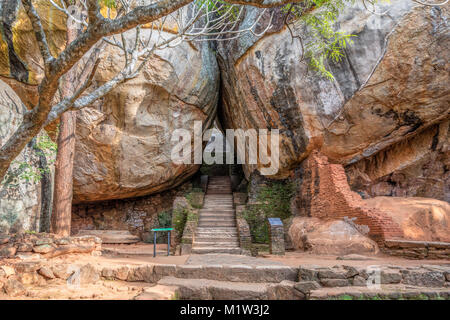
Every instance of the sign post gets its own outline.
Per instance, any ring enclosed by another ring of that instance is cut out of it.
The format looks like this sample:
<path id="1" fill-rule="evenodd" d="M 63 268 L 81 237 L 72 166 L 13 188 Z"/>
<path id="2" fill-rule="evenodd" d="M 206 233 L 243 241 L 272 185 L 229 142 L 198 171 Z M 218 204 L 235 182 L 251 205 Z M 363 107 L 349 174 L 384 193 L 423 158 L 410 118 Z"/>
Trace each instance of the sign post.
<path id="1" fill-rule="evenodd" d="M 283 224 L 280 218 L 268 218 L 269 228 L 269 235 L 270 253 L 276 255 L 284 255 L 285 253 L 284 230 Z"/>

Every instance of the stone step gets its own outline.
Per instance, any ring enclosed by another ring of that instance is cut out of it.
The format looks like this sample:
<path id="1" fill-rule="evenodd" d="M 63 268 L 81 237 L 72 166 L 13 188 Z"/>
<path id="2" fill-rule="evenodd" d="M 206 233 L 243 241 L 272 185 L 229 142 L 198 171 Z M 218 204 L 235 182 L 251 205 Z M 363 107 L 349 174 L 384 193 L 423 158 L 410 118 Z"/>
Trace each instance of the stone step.
<path id="1" fill-rule="evenodd" d="M 219 194 L 215 195 L 209 195 L 204 199 L 207 200 L 218 200 L 218 201 L 222 200 L 227 201 L 231 199 L 232 199 L 232 195 L 230 193 L 229 195 L 225 194 Z"/>
<path id="2" fill-rule="evenodd" d="M 218 248 L 239 248 L 239 246 L 236 239 L 234 242 L 230 242 L 228 243 L 224 242 L 220 242 L 220 245 L 218 241 L 214 242 L 208 241 L 210 242 L 201 242 L 195 241 L 195 247 L 199 247 Z"/>
<path id="3" fill-rule="evenodd" d="M 222 214 L 224 215 L 219 214 L 215 215 L 209 214 L 202 215 L 204 214 L 200 215 L 200 219 L 215 220 L 213 219 L 222 220 L 235 220 L 235 215 L 233 214 Z"/>
<path id="4" fill-rule="evenodd" d="M 205 200 L 204 204 L 209 205 L 233 205 L 233 201 L 229 200 L 214 200 L 208 201 L 210 200 L 206 201 Z"/>
<path id="5" fill-rule="evenodd" d="M 201 279 L 184 279 L 172 277 L 164 277 L 157 283 L 160 285 L 172 287 L 177 287 L 176 294 L 179 299 L 188 300 L 259 300 L 268 299 L 267 289 L 268 285 L 261 283 L 245 283 L 221 281 Z"/>
<path id="6" fill-rule="evenodd" d="M 238 237 L 238 233 L 236 231 L 234 232 L 197 232 L 194 234 L 195 238 L 209 238 L 213 239 L 232 238 L 236 238 Z"/>
<path id="7" fill-rule="evenodd" d="M 233 220 L 235 219 L 235 215 L 234 213 L 230 213 L 216 214 L 206 213 L 208 214 L 200 214 L 200 219 L 213 219 L 211 220 L 218 219 L 229 219 Z"/>
<path id="8" fill-rule="evenodd" d="M 227 253 L 240 254 L 241 250 L 239 246 L 238 236 L 236 228 L 235 212 L 233 202 L 231 183 L 231 179 L 227 176 L 221 177 L 209 177 L 208 186 L 203 207 L 200 211 L 199 220 L 196 231 L 194 234 L 194 239 L 192 253 Z"/>
<path id="9" fill-rule="evenodd" d="M 208 241 L 206 242 L 216 241 L 220 242 L 221 241 L 238 241 L 238 236 L 236 235 L 195 235 L 194 237 L 194 241 L 198 242 L 201 241 Z"/>
<path id="10" fill-rule="evenodd" d="M 204 279 L 224 281 L 254 283 L 279 283 L 285 280 L 292 281 L 296 281 L 298 273 L 298 268 L 291 267 L 283 265 L 265 265 L 261 266 L 229 264 L 222 264 L 184 264 L 180 265 L 170 264 L 149 264 L 131 265 L 127 267 L 127 277 L 128 281 L 133 281 L 156 282 L 167 276 L 186 279 Z M 114 277 L 119 275 L 123 275 L 123 264 L 105 266 L 101 272 L 102 275 L 112 280 L 120 280 Z M 229 255 L 221 255 L 220 259 L 227 259 Z M 218 256 L 212 255 L 213 259 Z"/>
<path id="11" fill-rule="evenodd" d="M 238 237 L 237 231 L 236 233 L 232 233 L 228 232 L 229 233 L 194 233 L 195 239 L 207 238 L 210 239 L 237 239 Z"/>
<path id="12" fill-rule="evenodd" d="M 230 223 L 235 223 L 235 219 L 231 218 L 224 217 L 223 219 L 211 218 L 213 219 L 206 218 L 202 218 L 204 217 L 200 216 L 198 226 L 202 227 L 205 224 L 211 223 L 211 226 L 214 226 L 214 224 L 218 223 L 220 224 L 216 226 L 227 226 L 221 224 L 225 222 Z M 233 225 L 230 225 L 230 227 L 233 227 Z"/>
<path id="13" fill-rule="evenodd" d="M 205 200 L 204 205 L 208 205 L 223 206 L 232 206 L 233 204 L 233 202 L 228 200 L 216 200 L 212 201 L 206 201 Z"/>
<path id="14" fill-rule="evenodd" d="M 224 237 L 220 238 L 212 237 L 195 237 L 194 242 L 197 243 L 206 243 L 223 244 L 227 244 L 232 243 L 238 245 L 239 245 L 238 238 L 239 237 Z"/>
<path id="15" fill-rule="evenodd" d="M 201 227 L 234 227 L 236 226 L 236 222 L 234 221 L 230 222 L 224 221 L 199 221 L 198 226 Z"/>
<path id="16" fill-rule="evenodd" d="M 194 243 L 193 243 L 196 248 L 208 247 L 219 248 L 239 248 L 239 243 L 238 245 L 237 241 L 229 242 L 200 242 L 196 240 Z"/>
<path id="17" fill-rule="evenodd" d="M 231 218 L 216 218 L 212 219 L 206 218 L 200 218 L 199 221 L 199 225 L 215 225 L 213 224 L 223 225 L 223 223 L 232 225 L 236 223 L 235 219 Z"/>
<path id="18" fill-rule="evenodd" d="M 221 205 L 207 204 L 209 205 L 204 205 L 201 211 L 222 211 L 220 210 L 230 211 L 228 210 L 234 211 L 234 209 L 232 205 Z"/>
<path id="19" fill-rule="evenodd" d="M 233 248 L 225 248 L 207 247 L 193 246 L 191 253 L 196 254 L 201 254 L 218 253 L 237 254 L 241 254 L 241 250 L 239 247 Z"/>
<path id="20" fill-rule="evenodd" d="M 354 286 L 344 287 L 322 288 L 310 291 L 309 300 L 374 300 L 387 299 L 391 300 L 408 299 L 443 299 L 450 300 L 450 288 L 428 288 L 408 286 L 398 284 L 396 285 L 381 285 L 380 288 L 356 287 Z"/>
<path id="21" fill-rule="evenodd" d="M 235 227 L 202 227 L 198 226 L 196 232 L 197 233 L 210 233 L 214 234 L 229 233 L 237 234 L 237 231 Z"/>
<path id="22" fill-rule="evenodd" d="M 208 190 L 207 193 L 207 195 L 212 194 L 227 194 L 231 193 L 231 189 L 230 191 L 218 190 L 213 190 L 215 191 Z"/>
<path id="23" fill-rule="evenodd" d="M 235 214 L 234 210 L 229 210 L 223 211 L 225 210 L 220 210 L 214 211 L 211 210 L 207 211 L 200 211 L 200 216 L 219 216 L 230 217 L 234 217 L 235 215 Z"/>

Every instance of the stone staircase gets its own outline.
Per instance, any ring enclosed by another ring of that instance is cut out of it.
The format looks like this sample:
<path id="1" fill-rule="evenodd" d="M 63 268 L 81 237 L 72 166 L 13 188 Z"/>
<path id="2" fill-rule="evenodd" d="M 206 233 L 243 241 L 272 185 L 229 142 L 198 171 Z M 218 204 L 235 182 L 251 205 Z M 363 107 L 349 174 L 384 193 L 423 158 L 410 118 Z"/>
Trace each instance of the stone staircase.
<path id="1" fill-rule="evenodd" d="M 231 181 L 229 176 L 211 176 L 209 178 L 207 191 L 205 197 L 204 205 L 200 212 L 198 225 L 194 237 L 192 252 L 196 254 L 215 253 L 241 254 L 241 250 L 239 246 L 238 236 L 236 226 L 235 211 L 233 207 L 233 199 L 231 185 Z"/>

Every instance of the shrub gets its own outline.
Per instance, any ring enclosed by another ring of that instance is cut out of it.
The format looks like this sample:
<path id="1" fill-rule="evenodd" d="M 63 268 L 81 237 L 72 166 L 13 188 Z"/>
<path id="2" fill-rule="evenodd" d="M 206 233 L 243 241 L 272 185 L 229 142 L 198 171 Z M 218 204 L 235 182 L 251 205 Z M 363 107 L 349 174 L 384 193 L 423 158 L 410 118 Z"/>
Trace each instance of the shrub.
<path id="1" fill-rule="evenodd" d="M 177 236 L 177 240 L 180 241 L 183 234 L 184 229 L 189 211 L 187 208 L 182 207 L 178 207 L 173 209 L 173 228 L 175 229 Z"/>
<path id="2" fill-rule="evenodd" d="M 192 191 L 186 194 L 185 197 L 189 204 L 194 208 L 198 209 L 202 208 L 203 204 L 202 201 L 203 193 L 202 189 L 198 188 L 193 188 Z"/>
<path id="3" fill-rule="evenodd" d="M 266 186 L 262 187 L 257 197 L 258 203 L 247 207 L 247 209 L 243 212 L 243 216 L 249 224 L 252 241 L 256 243 L 269 243 L 269 232 L 267 218 L 277 217 L 283 220 L 291 216 L 290 207 L 290 201 L 293 194 L 293 187 L 291 183 L 279 182 L 271 182 Z"/>

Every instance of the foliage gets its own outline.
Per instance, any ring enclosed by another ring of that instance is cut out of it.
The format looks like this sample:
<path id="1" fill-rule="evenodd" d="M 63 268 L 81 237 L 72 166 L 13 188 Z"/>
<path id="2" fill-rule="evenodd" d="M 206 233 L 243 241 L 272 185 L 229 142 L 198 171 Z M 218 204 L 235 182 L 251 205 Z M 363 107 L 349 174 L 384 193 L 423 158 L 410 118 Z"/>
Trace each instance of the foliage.
<path id="1" fill-rule="evenodd" d="M 115 0 L 99 0 L 99 4 L 103 5 L 111 9 L 114 8 L 116 8 L 117 5 Z"/>
<path id="2" fill-rule="evenodd" d="M 45 132 L 38 137 L 33 145 L 33 149 L 37 156 L 45 157 L 47 161 L 46 166 L 42 168 L 32 164 L 31 161 L 13 161 L 11 166 L 4 178 L 3 184 L 10 187 L 18 186 L 21 182 L 32 183 L 37 183 L 42 179 L 43 175 L 50 172 L 50 167 L 55 162 L 57 150 L 57 144 L 51 140 Z"/>
<path id="3" fill-rule="evenodd" d="M 203 204 L 198 202 L 200 194 L 203 194 L 203 192 L 201 188 L 193 188 L 190 192 L 185 195 L 185 197 L 188 202 L 193 208 L 197 208 L 198 209 L 202 208 Z"/>
<path id="4" fill-rule="evenodd" d="M 190 211 L 187 216 L 187 221 L 198 221 L 198 214 L 196 212 Z"/>
<path id="5" fill-rule="evenodd" d="M 169 228 L 171 227 L 172 219 L 172 215 L 170 211 L 164 211 L 159 213 L 158 214 L 158 220 L 159 228 Z"/>
<path id="6" fill-rule="evenodd" d="M 1 215 L 0 216 L 0 221 L 6 221 L 9 225 L 13 225 L 18 218 L 18 214 L 17 213 L 12 211 L 13 210 L 8 210 L 5 214 Z"/>
<path id="7" fill-rule="evenodd" d="M 172 224 L 172 213 L 169 211 L 163 211 L 159 213 L 158 212 L 156 224 L 158 224 L 153 227 L 155 228 L 170 228 Z M 156 232 L 156 239 L 157 243 L 167 243 L 167 241 L 168 233 L 164 232 Z"/>
<path id="8" fill-rule="evenodd" d="M 257 204 L 249 205 L 243 213 L 243 216 L 249 224 L 252 241 L 256 243 L 269 243 L 269 232 L 267 218 L 276 217 L 283 220 L 291 216 L 290 207 L 290 200 L 293 194 L 293 187 L 291 183 L 277 182 L 271 182 L 266 186 L 262 187 L 257 197 Z"/>
<path id="9" fill-rule="evenodd" d="M 289 13 L 297 19 L 308 33 L 301 37 L 310 39 L 304 46 L 304 57 L 308 60 L 310 68 L 327 78 L 333 81 L 334 77 L 325 64 L 327 60 L 337 63 L 341 61 L 344 56 L 345 49 L 354 42 L 350 39 L 355 35 L 348 34 L 335 30 L 334 26 L 339 16 L 348 4 L 353 4 L 356 0 L 306 0 L 299 4 L 288 4 L 283 9 L 284 13 Z"/>
<path id="10" fill-rule="evenodd" d="M 240 11 L 238 6 L 226 3 L 225 1 L 219 0 L 195 0 L 194 3 L 199 7 L 201 7 L 206 4 L 206 6 L 210 12 L 213 11 L 217 11 L 217 16 L 222 16 L 228 14 L 230 15 L 230 20 L 232 21 L 236 21 L 239 17 L 239 13 Z"/>
<path id="11" fill-rule="evenodd" d="M 189 212 L 188 208 L 182 207 L 178 207 L 173 209 L 173 228 L 175 229 L 178 239 L 176 240 L 180 241 L 182 236 L 187 219 Z"/>

